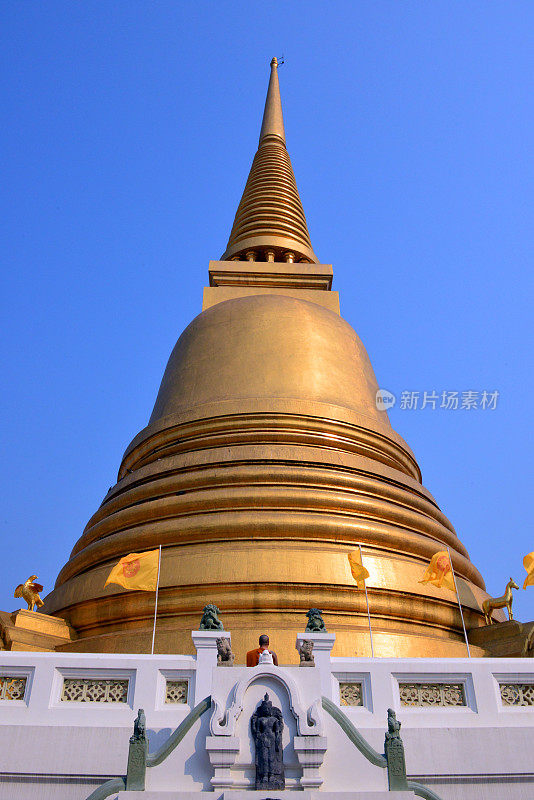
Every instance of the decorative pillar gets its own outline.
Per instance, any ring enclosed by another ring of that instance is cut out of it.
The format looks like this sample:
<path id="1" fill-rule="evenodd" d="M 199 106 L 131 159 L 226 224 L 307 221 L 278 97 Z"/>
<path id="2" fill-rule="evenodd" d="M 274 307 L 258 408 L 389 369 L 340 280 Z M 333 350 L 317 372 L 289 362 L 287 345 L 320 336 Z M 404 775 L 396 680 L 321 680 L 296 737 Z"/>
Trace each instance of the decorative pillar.
<path id="1" fill-rule="evenodd" d="M 296 647 L 298 651 L 303 641 L 308 640 L 314 642 L 313 653 L 316 668 L 320 669 L 320 677 L 321 693 L 331 700 L 332 692 L 331 665 L 331 652 L 333 648 L 335 640 L 335 633 L 323 632 L 308 632 L 297 634 Z"/>
<path id="2" fill-rule="evenodd" d="M 300 786 L 303 790 L 318 789 L 323 782 L 323 778 L 319 775 L 319 770 L 322 764 L 327 747 L 327 738 L 323 736 L 295 736 L 293 740 L 293 746 L 302 770 L 302 776 L 300 780 Z"/>
<path id="3" fill-rule="evenodd" d="M 396 718 L 396 714 L 392 709 L 388 709 L 388 730 L 385 735 L 385 741 L 384 745 L 387 764 L 389 792 L 402 791 L 407 791 L 409 787 L 407 782 L 405 758 L 403 742 L 400 736 L 400 730 L 401 724 Z"/>
<path id="4" fill-rule="evenodd" d="M 232 768 L 239 753 L 240 747 L 239 737 L 229 736 L 206 736 L 206 747 L 210 761 L 215 773 L 210 780 L 210 782 L 214 790 L 221 790 L 228 789 L 233 787 L 236 779 L 232 774 Z"/>
<path id="5" fill-rule="evenodd" d="M 139 709 L 138 715 L 134 725 L 134 731 L 129 741 L 129 747 L 127 769 L 126 782 L 125 787 L 127 791 L 145 791 L 146 772 L 148 752 L 148 741 L 146 738 L 146 719 L 143 709 Z"/>
<path id="6" fill-rule="evenodd" d="M 195 694 L 194 705 L 196 705 L 203 699 L 211 694 L 212 688 L 212 671 L 217 665 L 217 639 L 222 637 L 227 638 L 231 643 L 231 633 L 226 631 L 212 630 L 199 630 L 197 631 L 192 631 L 192 637 L 196 652 Z"/>

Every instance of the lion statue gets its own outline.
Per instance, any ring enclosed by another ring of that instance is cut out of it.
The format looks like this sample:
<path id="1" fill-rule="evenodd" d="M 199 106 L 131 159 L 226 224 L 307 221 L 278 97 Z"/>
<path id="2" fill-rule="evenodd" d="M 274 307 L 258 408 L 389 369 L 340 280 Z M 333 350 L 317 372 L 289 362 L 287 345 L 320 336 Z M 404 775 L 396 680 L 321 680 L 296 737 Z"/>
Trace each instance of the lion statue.
<path id="1" fill-rule="evenodd" d="M 204 608 L 202 618 L 200 623 L 199 630 L 224 630 L 223 624 L 217 615 L 221 612 L 215 604 L 207 604 Z"/>
<path id="2" fill-rule="evenodd" d="M 297 649 L 299 653 L 300 659 L 300 666 L 315 666 L 315 663 L 313 654 L 314 642 L 310 640 L 303 640 L 299 642 Z"/>
<path id="3" fill-rule="evenodd" d="M 325 624 L 322 618 L 322 611 L 316 608 L 312 608 L 307 612 L 308 622 L 306 628 L 306 632 L 326 632 Z"/>
<path id="4" fill-rule="evenodd" d="M 216 639 L 217 649 L 217 666 L 233 666 L 235 657 L 233 653 L 232 654 L 230 639 L 226 637 L 220 637 Z"/>

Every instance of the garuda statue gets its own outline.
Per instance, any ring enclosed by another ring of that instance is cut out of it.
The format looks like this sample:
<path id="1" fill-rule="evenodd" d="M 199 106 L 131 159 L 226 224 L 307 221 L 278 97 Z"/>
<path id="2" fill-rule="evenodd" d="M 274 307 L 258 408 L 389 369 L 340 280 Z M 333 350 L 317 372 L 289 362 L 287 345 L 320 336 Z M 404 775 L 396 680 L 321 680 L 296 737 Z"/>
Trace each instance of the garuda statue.
<path id="1" fill-rule="evenodd" d="M 36 605 L 40 609 L 44 604 L 39 595 L 39 592 L 43 590 L 43 586 L 34 582 L 38 575 L 32 575 L 26 580 L 24 584 L 19 584 L 16 588 L 14 594 L 14 598 L 22 598 L 28 603 L 28 610 L 33 611 Z"/>

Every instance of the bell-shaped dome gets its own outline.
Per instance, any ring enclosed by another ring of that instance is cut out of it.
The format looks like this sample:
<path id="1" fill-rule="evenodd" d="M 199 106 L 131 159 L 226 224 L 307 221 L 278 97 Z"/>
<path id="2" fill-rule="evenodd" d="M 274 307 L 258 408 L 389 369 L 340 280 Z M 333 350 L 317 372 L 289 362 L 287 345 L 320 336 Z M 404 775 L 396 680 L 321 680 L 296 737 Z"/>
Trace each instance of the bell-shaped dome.
<path id="1" fill-rule="evenodd" d="M 364 347 L 352 327 L 336 314 L 312 302 L 284 296 L 258 295 L 219 303 L 196 317 L 181 335 L 169 359 L 150 422 L 195 409 L 210 403 L 222 405 L 244 400 L 253 401 L 257 410 L 284 405 L 287 412 L 318 404 L 339 407 L 342 416 L 358 414 L 368 419 L 368 426 L 392 434 L 387 414 L 377 410 L 375 400 L 378 387 L 372 367 Z"/>
<path id="2" fill-rule="evenodd" d="M 336 631 L 336 655 L 368 651 L 365 599 L 355 588 L 347 555 L 361 544 L 369 571 L 368 592 L 377 655 L 463 654 L 455 599 L 418 582 L 437 547 L 450 547 L 466 603 L 466 616 L 472 625 L 479 616 L 479 598 L 485 596 L 482 581 L 450 524 L 420 482 L 420 473 L 412 453 L 375 404 L 377 385 L 366 351 L 351 326 L 334 313 L 314 303 L 288 296 L 255 295 L 219 303 L 203 312 L 182 333 L 170 357 L 149 425 L 133 440 L 124 457 L 117 482 L 89 522 L 47 599 L 47 612 L 67 614 L 80 638 L 71 649 L 143 651 L 150 636 L 153 605 L 146 592 L 128 593 L 104 583 L 111 567 L 123 555 L 163 546 L 157 649 L 161 652 L 189 652 L 190 632 L 202 607 L 209 600 L 221 607 L 238 651 L 243 654 L 260 629 L 269 629 L 284 661 L 294 661 L 294 638 L 309 607 L 320 607 Z"/>

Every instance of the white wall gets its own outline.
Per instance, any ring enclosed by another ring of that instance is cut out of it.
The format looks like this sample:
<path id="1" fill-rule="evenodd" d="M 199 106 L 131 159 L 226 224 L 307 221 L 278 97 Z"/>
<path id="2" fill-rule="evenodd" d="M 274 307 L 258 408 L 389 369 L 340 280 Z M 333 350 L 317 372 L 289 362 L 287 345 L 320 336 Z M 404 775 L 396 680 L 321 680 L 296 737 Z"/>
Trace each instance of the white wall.
<path id="1" fill-rule="evenodd" d="M 505 707 L 500 698 L 499 679 L 534 684 L 534 661 L 527 659 L 327 659 L 320 668 L 279 668 L 280 682 L 263 668 L 216 668 L 212 657 L 196 658 L 185 656 L 110 655 L 1 652 L 0 675 L 24 674 L 28 677 L 26 697 L 20 701 L 0 700 L 0 799 L 82 800 L 103 780 L 125 774 L 129 738 L 138 707 L 145 709 L 151 751 L 159 747 L 199 700 L 197 686 L 230 709 L 236 686 L 255 676 L 252 686 L 244 689 L 243 712 L 237 718 L 235 733 L 242 745 L 234 766 L 236 788 L 244 786 L 253 778 L 253 761 L 247 724 L 254 705 L 266 689 L 282 709 L 286 723 L 285 757 L 290 785 L 296 784 L 300 772 L 291 741 L 299 725 L 290 709 L 296 691 L 303 709 L 307 709 L 326 692 L 339 705 L 339 680 L 360 680 L 364 686 L 364 706 L 341 709 L 371 744 L 382 753 L 388 707 L 394 708 L 401 723 L 409 775 L 431 786 L 446 800 L 532 800 L 534 796 L 534 707 Z M 209 711 L 197 723 L 163 766 L 148 770 L 148 789 L 172 791 L 209 791 L 213 772 L 205 746 L 205 737 L 213 734 Z M 323 793 L 384 789 L 385 771 L 368 764 L 330 717 L 321 712 L 327 748 L 321 770 Z M 400 705 L 398 680 L 463 682 L 468 706 L 459 708 L 413 708 Z M 62 677 L 129 677 L 130 685 L 127 702 L 114 704 L 61 702 Z M 189 704 L 165 705 L 165 677 L 190 680 Z"/>

